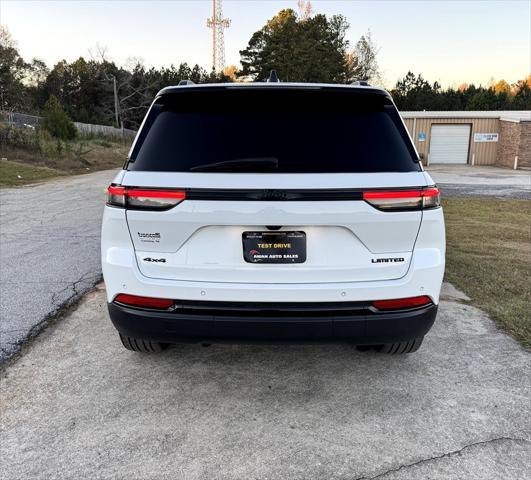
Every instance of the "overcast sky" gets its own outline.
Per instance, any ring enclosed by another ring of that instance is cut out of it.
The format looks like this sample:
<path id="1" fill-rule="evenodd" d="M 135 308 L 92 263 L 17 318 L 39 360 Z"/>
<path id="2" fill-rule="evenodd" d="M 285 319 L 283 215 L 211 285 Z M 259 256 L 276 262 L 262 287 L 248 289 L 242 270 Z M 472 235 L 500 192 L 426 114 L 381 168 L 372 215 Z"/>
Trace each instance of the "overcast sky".
<path id="1" fill-rule="evenodd" d="M 429 81 L 439 81 L 444 87 L 464 83 L 487 84 L 491 78 L 505 79 L 511 83 L 528 75 L 531 70 L 531 0 L 475 1 L 428 0 L 402 1 L 313 0 L 314 11 L 330 15 L 339 13 L 345 16 L 350 24 L 348 37 L 352 44 L 369 28 L 380 49 L 378 58 L 385 84 L 390 87 L 409 70 L 422 73 Z M 211 13 L 211 0 L 125 1 L 80 1 L 76 0 L 46 1 L 0 0 L 0 24 L 9 29 L 25 59 L 42 58 L 50 67 L 62 58 L 70 61 L 80 56 L 89 57 L 89 51 L 99 44 L 107 48 L 109 58 L 124 65 L 129 57 L 141 58 L 146 66 L 167 66 L 185 61 L 199 64 L 207 69 L 211 68 L 211 32 L 206 26 L 206 19 Z M 224 0 L 224 14 L 233 21 L 225 36 L 227 64 L 239 64 L 239 51 L 245 47 L 252 34 L 281 9 L 298 6 L 296 0 L 277 1 L 263 0 Z"/>

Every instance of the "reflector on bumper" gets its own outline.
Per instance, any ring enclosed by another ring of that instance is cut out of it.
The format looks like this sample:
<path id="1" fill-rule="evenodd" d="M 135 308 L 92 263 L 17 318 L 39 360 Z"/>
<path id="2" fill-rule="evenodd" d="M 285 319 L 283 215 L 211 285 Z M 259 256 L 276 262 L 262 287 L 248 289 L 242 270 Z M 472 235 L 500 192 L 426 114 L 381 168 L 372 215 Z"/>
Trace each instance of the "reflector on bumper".
<path id="1" fill-rule="evenodd" d="M 399 299 L 379 300 L 372 302 L 373 307 L 379 310 L 397 310 L 410 308 L 414 308 L 424 306 L 432 303 L 430 297 L 426 296 L 419 296 L 413 297 Z"/>
<path id="2" fill-rule="evenodd" d="M 167 309 L 171 307 L 174 303 L 174 301 L 170 299 L 147 297 L 125 294 L 119 294 L 115 297 L 114 302 L 124 305 L 129 306 L 145 308 L 162 309 Z"/>

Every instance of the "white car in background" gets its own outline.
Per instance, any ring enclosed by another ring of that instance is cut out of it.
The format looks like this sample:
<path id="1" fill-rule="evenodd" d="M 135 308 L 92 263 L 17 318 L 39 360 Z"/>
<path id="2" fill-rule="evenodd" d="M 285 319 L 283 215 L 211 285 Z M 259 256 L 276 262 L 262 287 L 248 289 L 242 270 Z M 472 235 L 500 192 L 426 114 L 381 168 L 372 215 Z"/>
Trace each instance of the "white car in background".
<path id="1" fill-rule="evenodd" d="M 102 262 L 111 319 L 127 349 L 144 352 L 157 351 L 175 342 L 347 342 L 389 353 L 415 352 L 435 320 L 445 265 L 445 229 L 438 188 L 423 169 L 411 140 L 389 94 L 381 89 L 358 85 L 269 83 L 193 85 L 185 81 L 185 85 L 165 88 L 156 97 L 133 144 L 127 163 L 109 188 L 102 233 Z"/>

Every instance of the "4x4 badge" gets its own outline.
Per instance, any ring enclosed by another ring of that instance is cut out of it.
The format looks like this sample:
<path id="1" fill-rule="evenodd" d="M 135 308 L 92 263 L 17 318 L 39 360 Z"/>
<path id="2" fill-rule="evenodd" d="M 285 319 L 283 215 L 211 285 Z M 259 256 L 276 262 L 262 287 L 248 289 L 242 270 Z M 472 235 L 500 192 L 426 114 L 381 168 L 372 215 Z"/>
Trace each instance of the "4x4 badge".
<path id="1" fill-rule="evenodd" d="M 147 262 L 162 263 L 166 263 L 166 259 L 164 258 L 155 258 L 147 257 L 143 259 L 143 260 Z"/>

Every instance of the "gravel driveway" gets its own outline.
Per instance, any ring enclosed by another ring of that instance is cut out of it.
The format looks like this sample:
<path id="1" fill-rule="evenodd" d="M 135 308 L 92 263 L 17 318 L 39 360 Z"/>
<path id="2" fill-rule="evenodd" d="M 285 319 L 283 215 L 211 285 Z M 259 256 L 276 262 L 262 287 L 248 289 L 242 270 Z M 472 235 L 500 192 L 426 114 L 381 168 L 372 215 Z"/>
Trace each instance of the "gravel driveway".
<path id="1" fill-rule="evenodd" d="M 137 354 L 124 350 L 107 316 L 103 289 L 88 294 L 77 310 L 37 338 L 22 358 L 5 369 L 0 393 L 1 479 L 76 479 L 83 478 L 143 480 L 184 479 L 283 479 L 526 480 L 531 473 L 530 356 L 514 340 L 497 330 L 493 322 L 475 307 L 446 298 L 440 305 L 438 319 L 419 352 L 404 357 L 358 352 L 348 345 L 310 346 L 178 346 L 156 356 Z"/>

